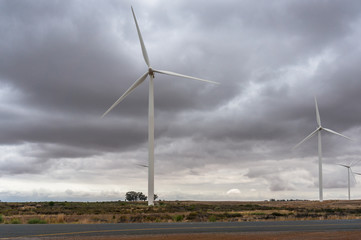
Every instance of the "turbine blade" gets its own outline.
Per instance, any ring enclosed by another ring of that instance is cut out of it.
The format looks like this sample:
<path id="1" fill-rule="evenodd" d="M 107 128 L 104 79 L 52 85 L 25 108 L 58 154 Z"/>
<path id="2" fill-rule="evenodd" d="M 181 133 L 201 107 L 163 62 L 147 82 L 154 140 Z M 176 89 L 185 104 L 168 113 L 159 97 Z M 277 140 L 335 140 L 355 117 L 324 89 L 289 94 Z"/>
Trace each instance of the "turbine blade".
<path id="1" fill-rule="evenodd" d="M 361 173 L 360 173 L 352 172 L 357 175 L 361 175 Z"/>
<path id="2" fill-rule="evenodd" d="M 181 77 L 186 78 L 197 80 L 211 83 L 215 84 L 219 84 L 220 83 L 208 80 L 203 79 L 190 76 L 185 75 L 172 72 L 163 70 L 157 70 L 153 69 L 153 71 L 159 73 L 168 75 L 173 76 Z"/>
<path id="3" fill-rule="evenodd" d="M 321 126 L 321 122 L 320 117 L 318 106 L 316 97 L 315 96 L 315 101 L 316 113 L 316 117 L 318 125 Z"/>
<path id="4" fill-rule="evenodd" d="M 354 159 L 350 164 L 350 167 L 353 166 L 353 165 L 355 161 Z"/>
<path id="5" fill-rule="evenodd" d="M 293 149 L 297 148 L 299 146 L 306 141 L 316 134 L 320 129 L 318 128 L 310 134 L 304 139 L 292 148 Z"/>
<path id="6" fill-rule="evenodd" d="M 130 88 L 114 103 L 102 116 L 101 118 L 102 118 L 107 114 L 115 107 L 128 95 L 139 85 L 145 80 L 148 75 L 148 72 L 146 72 L 137 80 L 136 80 Z"/>
<path id="7" fill-rule="evenodd" d="M 354 166 L 358 164 L 361 160 L 356 160 L 358 161 L 353 161 L 350 165 L 350 166 Z"/>
<path id="8" fill-rule="evenodd" d="M 342 164 L 338 164 L 336 165 L 342 166 L 348 168 L 349 168 L 349 166 Z"/>
<path id="9" fill-rule="evenodd" d="M 148 167 L 148 165 L 142 164 L 134 164 L 141 167 L 149 168 Z"/>
<path id="10" fill-rule="evenodd" d="M 137 21 L 133 8 L 131 7 L 132 12 L 133 16 L 136 26 L 138 34 L 139 39 L 141 46 L 142 51 L 144 59 L 148 67 L 150 67 L 150 63 L 149 59 L 144 43 Z"/>
<path id="11" fill-rule="evenodd" d="M 352 139 L 339 133 L 334 131 L 330 129 L 325 128 L 321 128 L 324 130 L 334 134 L 338 135 L 347 139 L 353 141 Z"/>

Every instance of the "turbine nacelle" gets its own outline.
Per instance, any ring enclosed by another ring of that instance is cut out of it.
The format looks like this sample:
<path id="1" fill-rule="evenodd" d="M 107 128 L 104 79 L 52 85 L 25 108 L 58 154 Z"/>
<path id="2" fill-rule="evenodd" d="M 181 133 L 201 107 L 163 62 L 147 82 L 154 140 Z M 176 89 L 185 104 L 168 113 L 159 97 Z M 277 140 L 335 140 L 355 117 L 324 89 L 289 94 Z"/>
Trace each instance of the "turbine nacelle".
<path id="1" fill-rule="evenodd" d="M 148 74 L 154 78 L 154 71 L 150 66 L 148 69 Z"/>

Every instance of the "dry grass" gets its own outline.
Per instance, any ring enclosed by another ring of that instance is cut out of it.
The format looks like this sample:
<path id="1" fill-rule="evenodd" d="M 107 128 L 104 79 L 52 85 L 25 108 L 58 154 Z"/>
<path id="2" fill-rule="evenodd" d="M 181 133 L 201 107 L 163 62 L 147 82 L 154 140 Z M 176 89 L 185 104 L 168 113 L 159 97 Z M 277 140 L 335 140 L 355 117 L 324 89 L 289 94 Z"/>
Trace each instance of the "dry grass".
<path id="1" fill-rule="evenodd" d="M 147 206 L 145 202 L 129 203 L 131 202 L 96 202 L 92 203 L 78 202 L 63 202 L 19 203 L 10 203 L 0 202 L 0 215 L 2 215 L 3 223 L 28 223 L 29 220 L 35 218 L 46 222 L 55 224 L 62 223 L 77 223 L 81 224 L 98 223 L 117 223 L 140 222 L 174 222 L 178 221 L 187 222 L 239 221 L 300 220 L 348 219 L 361 219 L 361 200 L 354 200 L 352 201 L 326 201 L 322 202 L 314 201 L 268 201 L 246 202 L 206 202 L 188 201 L 158 202 L 156 206 L 152 207 Z"/>

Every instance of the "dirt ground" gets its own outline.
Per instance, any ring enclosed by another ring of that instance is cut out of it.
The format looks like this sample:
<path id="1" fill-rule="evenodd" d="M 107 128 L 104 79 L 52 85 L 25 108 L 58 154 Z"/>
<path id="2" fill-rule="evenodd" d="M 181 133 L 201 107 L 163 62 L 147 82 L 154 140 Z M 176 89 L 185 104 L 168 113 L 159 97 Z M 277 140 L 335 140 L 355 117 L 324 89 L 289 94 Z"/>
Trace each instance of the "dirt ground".
<path id="1" fill-rule="evenodd" d="M 331 231 L 327 232 L 276 232 L 248 233 L 237 233 L 221 234 L 217 233 L 211 234 L 177 234 L 155 235 L 121 236 L 93 237 L 76 237 L 54 238 L 47 238 L 49 239 L 56 240 L 60 239 L 67 240 L 220 240 L 273 240 L 325 240 L 356 240 L 361 239 L 361 230 L 359 231 L 341 231 L 335 232 Z"/>

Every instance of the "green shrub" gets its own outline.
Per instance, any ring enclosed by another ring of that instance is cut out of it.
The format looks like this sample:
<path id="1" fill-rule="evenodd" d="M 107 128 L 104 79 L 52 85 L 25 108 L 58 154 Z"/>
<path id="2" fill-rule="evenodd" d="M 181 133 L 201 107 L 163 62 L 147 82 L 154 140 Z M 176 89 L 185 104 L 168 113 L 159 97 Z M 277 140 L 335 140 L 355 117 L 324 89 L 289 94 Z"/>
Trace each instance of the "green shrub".
<path id="1" fill-rule="evenodd" d="M 15 218 L 16 219 L 11 219 L 11 224 L 20 224 L 21 223 L 20 220 Z"/>
<path id="2" fill-rule="evenodd" d="M 177 222 L 179 222 L 183 220 L 184 218 L 184 216 L 182 215 L 175 215 L 177 216 L 173 216 L 173 220 Z"/>
<path id="3" fill-rule="evenodd" d="M 230 213 L 226 212 L 222 214 L 224 216 L 222 217 L 228 218 L 233 218 L 240 217 L 244 216 L 240 213 Z"/>
<path id="4" fill-rule="evenodd" d="M 198 213 L 196 212 L 192 212 L 188 214 L 187 219 L 188 220 L 196 220 L 194 219 L 198 218 Z"/>
<path id="5" fill-rule="evenodd" d="M 217 219 L 215 215 L 211 215 L 209 218 L 209 221 L 212 222 L 216 222 Z"/>
<path id="6" fill-rule="evenodd" d="M 35 218 L 28 220 L 28 224 L 45 224 L 48 223 L 44 220 L 38 219 L 39 218 Z"/>
<path id="7" fill-rule="evenodd" d="M 4 216 L 0 215 L 0 223 L 3 223 L 4 221 L 3 217 Z"/>
<path id="8" fill-rule="evenodd" d="M 275 216 L 284 216 L 286 215 L 278 212 L 273 212 L 272 215 Z"/>
<path id="9" fill-rule="evenodd" d="M 266 215 L 266 213 L 262 212 L 255 212 L 251 213 L 251 215 Z"/>

